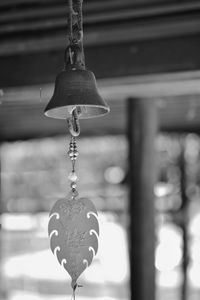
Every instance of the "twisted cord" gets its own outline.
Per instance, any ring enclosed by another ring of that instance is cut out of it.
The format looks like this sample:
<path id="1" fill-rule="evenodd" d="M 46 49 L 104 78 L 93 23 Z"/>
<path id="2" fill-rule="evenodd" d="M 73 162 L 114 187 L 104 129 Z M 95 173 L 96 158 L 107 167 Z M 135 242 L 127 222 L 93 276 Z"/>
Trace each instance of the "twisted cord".
<path id="1" fill-rule="evenodd" d="M 79 34 L 79 42 L 82 54 L 83 63 L 85 64 L 84 50 L 83 47 L 83 21 L 82 6 L 83 0 L 74 0 L 74 6 L 75 4 L 74 8 L 76 12 L 77 10 L 77 22 Z M 76 10 L 75 8 L 76 6 Z"/>
<path id="2" fill-rule="evenodd" d="M 76 49 L 76 53 L 80 53 L 79 57 L 76 55 L 80 61 L 82 66 L 84 67 L 85 65 L 85 61 L 83 45 L 83 23 L 82 6 L 83 0 L 69 0 L 67 1 L 68 5 L 68 35 L 70 46 L 75 46 L 77 50 Z M 80 59 L 81 56 L 81 61 Z"/>
<path id="3" fill-rule="evenodd" d="M 73 32 L 72 17 L 74 12 L 73 11 L 73 5 L 72 0 L 68 0 L 68 34 L 70 42 L 72 41 L 73 37 Z"/>
<path id="4" fill-rule="evenodd" d="M 83 287 L 83 286 L 76 283 L 75 283 L 73 287 L 73 290 L 71 300 L 75 300 L 76 298 L 75 297 L 75 293 L 77 288 Z"/>

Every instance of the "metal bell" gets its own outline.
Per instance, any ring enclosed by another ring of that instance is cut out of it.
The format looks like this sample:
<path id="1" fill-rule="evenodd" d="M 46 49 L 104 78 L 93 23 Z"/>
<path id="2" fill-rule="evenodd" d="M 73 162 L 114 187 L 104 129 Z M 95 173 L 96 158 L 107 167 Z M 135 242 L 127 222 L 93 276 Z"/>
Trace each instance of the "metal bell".
<path id="1" fill-rule="evenodd" d="M 46 107 L 44 112 L 46 116 L 54 118 L 63 119 L 69 118 L 74 108 L 77 108 L 79 119 L 90 118 L 99 116 L 108 113 L 110 109 L 106 103 L 102 98 L 98 92 L 97 87 L 96 80 L 94 75 L 91 71 L 83 69 L 71 68 L 66 68 L 57 75 L 55 83 L 55 87 L 53 95 L 51 99 Z"/>

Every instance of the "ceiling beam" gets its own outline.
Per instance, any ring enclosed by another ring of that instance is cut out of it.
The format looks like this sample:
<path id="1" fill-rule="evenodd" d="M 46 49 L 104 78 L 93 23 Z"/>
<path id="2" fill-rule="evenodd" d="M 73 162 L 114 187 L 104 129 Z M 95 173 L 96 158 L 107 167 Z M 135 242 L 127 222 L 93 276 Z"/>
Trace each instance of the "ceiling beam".
<path id="1" fill-rule="evenodd" d="M 184 17 L 165 18 L 164 20 L 154 20 L 150 19 L 138 24 L 134 22 L 132 22 L 125 24 L 118 22 L 112 26 L 104 24 L 98 27 L 95 25 L 92 27 L 85 28 L 84 33 L 84 43 L 85 47 L 91 47 L 118 44 L 130 42 L 147 41 L 155 39 L 171 38 L 189 35 L 200 34 L 200 12 L 199 15 Z M 63 29 L 59 28 L 62 22 L 59 18 L 56 20 L 38 21 L 38 23 L 20 24 L 10 24 L 6 27 L 2 26 L 0 28 L 0 33 L 7 34 L 12 30 L 14 35 L 10 39 L 6 38 L 6 39 L 1 38 L 0 56 L 22 55 L 31 54 L 37 52 L 62 51 L 67 45 L 66 32 L 65 25 Z M 29 32 L 26 37 L 23 33 L 18 37 L 16 37 L 16 29 L 22 29 Z M 38 29 L 40 33 L 35 35 L 29 30 L 34 30 Z M 57 31 L 53 33 L 47 29 L 50 27 Z M 103 18 L 105 21 L 105 16 Z"/>
<path id="2" fill-rule="evenodd" d="M 181 36 L 188 34 L 198 34 L 200 31 L 200 4 L 198 0 L 169 2 L 161 1 L 142 1 L 140 4 L 135 1 L 127 0 L 121 1 L 117 0 L 113 1 L 103 1 L 86 2 L 83 7 L 84 9 L 84 33 L 85 39 L 84 43 L 86 47 L 117 43 L 122 43 L 132 41 L 142 41 L 151 39 Z M 14 9 L 2 10 L 0 17 L 0 33 L 1 39 L 0 56 L 19 55 L 42 51 L 63 50 L 66 46 L 67 18 L 66 19 L 67 10 L 66 3 L 62 1 L 58 2 L 52 1 L 46 1 L 42 2 L 37 5 L 37 1 L 31 1 L 27 3 L 35 3 L 35 6 L 26 7 L 16 6 L 21 2 L 18 0 Z M 0 5 L 3 5 L 1 1 Z"/>
<path id="3" fill-rule="evenodd" d="M 93 71 L 97 78 L 116 78 L 126 76 L 133 76 L 145 74 L 153 74 L 166 72 L 171 73 L 175 72 L 194 71 L 200 69 L 200 35 L 189 35 L 174 38 L 156 39 L 145 41 L 138 41 L 119 44 L 115 44 L 85 48 L 86 63 L 87 67 Z M 24 55 L 18 55 L 7 57 L 0 57 L 1 72 L 0 77 L 1 87 L 12 86 L 18 86 L 40 84 L 54 82 L 56 74 L 63 69 L 63 62 L 64 50 L 56 51 L 56 50 L 47 53 L 43 52 Z"/>

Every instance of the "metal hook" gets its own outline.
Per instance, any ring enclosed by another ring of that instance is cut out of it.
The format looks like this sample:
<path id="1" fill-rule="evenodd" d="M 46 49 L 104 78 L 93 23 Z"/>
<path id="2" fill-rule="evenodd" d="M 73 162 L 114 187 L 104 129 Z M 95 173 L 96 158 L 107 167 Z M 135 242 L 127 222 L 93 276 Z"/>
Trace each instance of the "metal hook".
<path id="1" fill-rule="evenodd" d="M 80 126 L 78 118 L 78 114 L 76 106 L 72 111 L 72 117 L 68 119 L 67 118 L 68 127 L 70 134 L 74 137 L 75 137 L 79 136 L 80 132 Z"/>

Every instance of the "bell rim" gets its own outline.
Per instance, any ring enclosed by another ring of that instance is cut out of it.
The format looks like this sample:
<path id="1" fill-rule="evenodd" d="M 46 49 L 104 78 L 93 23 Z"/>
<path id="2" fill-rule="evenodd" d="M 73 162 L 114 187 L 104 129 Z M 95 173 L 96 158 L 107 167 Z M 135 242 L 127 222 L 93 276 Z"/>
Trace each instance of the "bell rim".
<path id="1" fill-rule="evenodd" d="M 77 104 L 75 105 L 69 105 L 67 106 L 65 105 L 54 108 L 46 109 L 44 110 L 44 114 L 45 116 L 57 119 L 67 119 L 67 115 L 66 113 L 66 117 L 59 116 L 59 112 L 57 115 L 55 112 L 56 111 L 57 109 L 57 111 L 64 108 L 77 106 L 84 107 L 101 109 L 101 112 L 95 113 L 97 114 L 86 115 L 84 114 L 79 116 L 79 119 L 89 119 L 103 116 L 110 112 L 110 108 L 108 105 L 104 105 L 86 104 Z M 52 114 L 49 114 L 49 112 L 52 112 L 52 113 Z M 54 114 L 55 113 L 55 116 L 54 115 Z"/>

